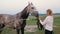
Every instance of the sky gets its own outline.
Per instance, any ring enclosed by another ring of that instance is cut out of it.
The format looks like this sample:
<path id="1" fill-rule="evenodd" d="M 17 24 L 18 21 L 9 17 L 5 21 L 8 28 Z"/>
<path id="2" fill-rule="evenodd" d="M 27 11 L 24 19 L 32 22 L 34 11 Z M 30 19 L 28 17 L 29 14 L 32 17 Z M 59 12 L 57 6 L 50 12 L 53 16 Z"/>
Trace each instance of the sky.
<path id="1" fill-rule="evenodd" d="M 35 7 L 36 7 L 37 11 L 41 14 L 45 14 L 47 9 L 51 9 L 53 12 L 54 13 L 60 13 L 60 0 L 0 0 L 0 14 L 15 14 L 22 11 L 28 4 L 28 2 L 32 2 Z"/>

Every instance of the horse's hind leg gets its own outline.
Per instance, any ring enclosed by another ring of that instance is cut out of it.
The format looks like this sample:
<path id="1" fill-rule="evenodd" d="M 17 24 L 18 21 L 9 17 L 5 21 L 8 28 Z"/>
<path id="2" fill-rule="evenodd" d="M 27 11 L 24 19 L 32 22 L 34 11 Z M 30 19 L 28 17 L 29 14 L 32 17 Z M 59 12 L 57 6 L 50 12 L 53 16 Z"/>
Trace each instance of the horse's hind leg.
<path id="1" fill-rule="evenodd" d="M 0 34 L 1 34 L 2 31 L 5 25 L 4 24 L 0 24 Z"/>

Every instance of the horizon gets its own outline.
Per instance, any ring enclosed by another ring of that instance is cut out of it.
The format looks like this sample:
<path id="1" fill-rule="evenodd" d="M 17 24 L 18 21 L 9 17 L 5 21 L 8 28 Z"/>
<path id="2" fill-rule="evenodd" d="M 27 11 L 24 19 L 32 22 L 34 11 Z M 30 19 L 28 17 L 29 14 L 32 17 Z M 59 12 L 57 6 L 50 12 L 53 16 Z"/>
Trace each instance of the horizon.
<path id="1" fill-rule="evenodd" d="M 28 4 L 28 2 L 32 2 L 33 4 L 36 8 L 39 14 L 46 14 L 46 10 L 49 9 L 50 9 L 54 12 L 52 13 L 60 13 L 60 1 L 59 3 L 60 0 L 0 0 L 0 14 L 15 14 L 22 11 Z M 22 4 L 21 5 L 21 3 L 22 3 Z"/>

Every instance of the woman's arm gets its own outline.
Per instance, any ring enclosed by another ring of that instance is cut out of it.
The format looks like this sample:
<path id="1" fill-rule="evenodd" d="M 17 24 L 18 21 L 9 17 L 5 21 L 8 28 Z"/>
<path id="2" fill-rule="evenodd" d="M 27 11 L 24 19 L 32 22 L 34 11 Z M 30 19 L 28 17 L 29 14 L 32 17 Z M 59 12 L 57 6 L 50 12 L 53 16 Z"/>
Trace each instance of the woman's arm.
<path id="1" fill-rule="evenodd" d="M 47 16 L 43 22 L 42 21 L 40 18 L 40 23 L 43 25 L 45 25 L 47 20 L 48 20 L 48 18 Z"/>

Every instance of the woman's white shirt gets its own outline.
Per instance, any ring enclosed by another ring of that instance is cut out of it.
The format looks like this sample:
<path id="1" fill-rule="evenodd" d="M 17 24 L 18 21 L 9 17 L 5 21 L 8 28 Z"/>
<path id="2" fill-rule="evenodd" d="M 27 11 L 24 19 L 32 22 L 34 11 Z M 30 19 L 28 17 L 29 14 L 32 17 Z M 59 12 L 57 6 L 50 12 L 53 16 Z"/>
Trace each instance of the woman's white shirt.
<path id="1" fill-rule="evenodd" d="M 45 20 L 42 22 L 40 19 L 40 23 L 43 25 L 46 30 L 52 31 L 53 29 L 53 16 L 47 16 Z"/>

